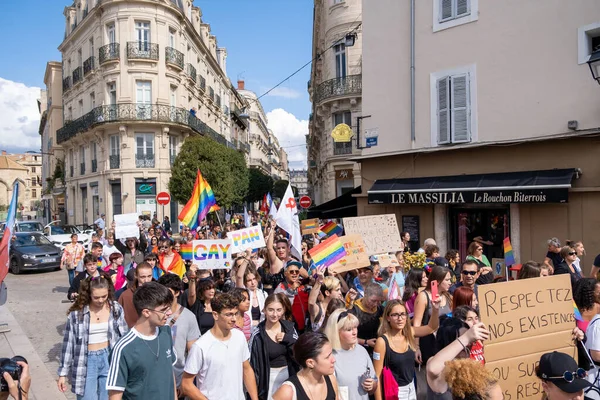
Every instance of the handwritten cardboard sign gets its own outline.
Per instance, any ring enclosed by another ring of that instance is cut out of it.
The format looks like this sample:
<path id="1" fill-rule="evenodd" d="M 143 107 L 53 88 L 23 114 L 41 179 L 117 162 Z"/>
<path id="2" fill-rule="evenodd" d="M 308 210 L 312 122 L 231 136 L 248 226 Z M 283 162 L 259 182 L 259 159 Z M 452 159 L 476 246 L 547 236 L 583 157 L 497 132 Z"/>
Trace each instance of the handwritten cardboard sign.
<path id="1" fill-rule="evenodd" d="M 319 232 L 319 220 L 320 219 L 317 218 L 313 219 L 301 220 L 301 227 L 302 235 L 308 235 Z"/>
<path id="2" fill-rule="evenodd" d="M 380 254 L 381 253 L 395 252 L 400 249 L 401 241 L 395 214 L 383 214 L 378 215 L 359 217 L 344 218 L 344 227 L 346 234 L 359 234 L 363 239 L 366 246 L 368 255 Z"/>
<path id="3" fill-rule="evenodd" d="M 246 251 L 248 248 L 253 249 L 258 249 L 266 246 L 261 226 L 252 226 L 250 227 L 227 233 L 227 238 L 232 240 L 232 253 L 238 253 Z"/>
<path id="4" fill-rule="evenodd" d="M 535 368 L 542 354 L 556 350 L 574 356 L 576 352 L 571 335 L 575 323 L 571 285 L 569 275 L 556 275 L 549 277 L 527 279 L 479 286 L 479 301 L 481 320 L 486 323 L 490 332 L 490 339 L 484 343 L 485 349 L 486 367 L 491 370 L 500 381 L 506 399 L 539 399 L 541 394 L 541 384 L 535 373 Z"/>
<path id="5" fill-rule="evenodd" d="M 339 238 L 343 245 L 346 251 L 346 257 L 329 266 L 329 269 L 339 273 L 364 267 L 369 266 L 370 263 L 365 244 L 360 235 L 346 235 Z"/>
<path id="6" fill-rule="evenodd" d="M 392 259 L 396 259 L 393 257 L 386 253 L 382 254 L 380 254 L 376 255 L 377 260 L 379 263 L 380 267 L 382 270 L 389 267 L 392 263 Z"/>
<path id="7" fill-rule="evenodd" d="M 200 269 L 216 269 L 231 268 L 232 264 L 232 239 L 221 239 L 219 240 L 196 240 L 192 242 L 192 252 L 191 259 L 192 263 Z"/>
<path id="8" fill-rule="evenodd" d="M 115 239 L 125 239 L 131 237 L 139 238 L 139 228 L 137 224 L 139 217 L 137 213 L 130 213 L 126 214 L 120 214 L 114 216 L 115 224 Z"/>

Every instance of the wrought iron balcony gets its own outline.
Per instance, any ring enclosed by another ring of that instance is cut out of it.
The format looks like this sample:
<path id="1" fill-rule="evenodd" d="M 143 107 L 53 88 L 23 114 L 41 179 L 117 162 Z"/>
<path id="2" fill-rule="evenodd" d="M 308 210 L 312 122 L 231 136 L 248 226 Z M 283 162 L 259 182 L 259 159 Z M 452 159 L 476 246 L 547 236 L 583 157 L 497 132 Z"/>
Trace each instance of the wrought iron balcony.
<path id="1" fill-rule="evenodd" d="M 120 167 L 120 155 L 118 154 L 116 155 L 110 155 L 109 158 L 109 168 L 112 169 L 119 169 Z"/>
<path id="2" fill-rule="evenodd" d="M 352 154 L 352 142 L 346 142 L 348 143 L 341 142 L 337 142 L 339 143 L 334 143 L 334 155 L 345 155 Z"/>
<path id="3" fill-rule="evenodd" d="M 127 42 L 127 58 L 130 60 L 142 59 L 143 60 L 152 60 L 159 61 L 159 45 L 155 43 L 146 42 L 140 41 L 134 42 Z"/>
<path id="4" fill-rule="evenodd" d="M 95 159 L 94 158 L 91 162 L 91 172 L 93 173 L 97 172 L 97 160 Z"/>
<path id="5" fill-rule="evenodd" d="M 87 75 L 91 72 L 96 68 L 95 63 L 95 58 L 96 57 L 92 56 L 90 57 L 84 61 L 83 67 L 83 71 L 85 77 Z"/>
<path id="6" fill-rule="evenodd" d="M 187 126 L 195 132 L 209 137 L 221 144 L 226 145 L 227 141 L 224 137 L 215 131 L 199 119 L 190 114 L 189 110 L 161 104 L 147 104 L 123 103 L 121 104 L 100 106 L 93 109 L 89 112 L 81 117 L 75 120 L 65 124 L 62 128 L 57 131 L 57 145 L 74 138 L 77 134 L 85 132 L 97 126 L 108 123 L 117 122 L 153 121 Z"/>
<path id="7" fill-rule="evenodd" d="M 120 58 L 120 43 L 111 43 L 106 45 L 99 48 L 99 64 L 101 65 L 109 61 L 118 61 Z"/>
<path id="8" fill-rule="evenodd" d="M 85 163 L 80 163 L 80 175 L 85 175 Z"/>
<path id="9" fill-rule="evenodd" d="M 341 78 L 335 78 L 323 82 L 318 85 L 314 93 L 314 102 L 319 103 L 327 99 L 338 96 L 357 95 L 362 94 L 362 75 L 352 75 Z"/>
<path id="10" fill-rule="evenodd" d="M 71 76 L 70 76 L 63 78 L 63 92 L 67 91 L 68 90 L 72 87 L 72 83 Z"/>
<path id="11" fill-rule="evenodd" d="M 73 78 L 73 85 L 77 84 L 79 82 L 83 79 L 83 72 L 82 67 L 78 67 L 74 69 L 72 74 Z"/>
<path id="12" fill-rule="evenodd" d="M 165 60 L 166 64 L 170 64 L 182 70 L 183 70 L 184 66 L 184 57 L 183 53 L 171 47 L 165 47 Z M 141 43 L 142 45 L 145 43 Z"/>
<path id="13" fill-rule="evenodd" d="M 154 154 L 146 154 L 148 155 L 140 154 L 136 154 L 135 159 L 136 164 L 136 168 L 154 168 L 155 166 L 155 161 Z"/>
<path id="14" fill-rule="evenodd" d="M 187 65 L 186 63 L 186 71 L 187 75 L 191 78 L 194 83 L 196 82 L 197 78 L 197 73 L 196 69 L 192 64 L 188 63 Z"/>
<path id="15" fill-rule="evenodd" d="M 199 87 L 202 92 L 205 92 L 206 88 L 206 79 L 201 75 L 199 75 Z"/>

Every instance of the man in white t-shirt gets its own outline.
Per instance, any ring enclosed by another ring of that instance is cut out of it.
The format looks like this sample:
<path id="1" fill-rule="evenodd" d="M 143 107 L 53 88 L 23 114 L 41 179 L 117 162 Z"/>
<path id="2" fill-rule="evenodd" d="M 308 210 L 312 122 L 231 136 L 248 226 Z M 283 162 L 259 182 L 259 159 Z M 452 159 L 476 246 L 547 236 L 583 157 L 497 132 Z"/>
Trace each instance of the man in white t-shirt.
<path id="1" fill-rule="evenodd" d="M 108 262 L 110 255 L 114 253 L 120 253 L 120 252 L 114 244 L 115 241 L 113 236 L 109 236 L 106 244 L 104 244 L 102 253 L 102 257 Z"/>
<path id="2" fill-rule="evenodd" d="M 215 322 L 213 327 L 194 343 L 187 357 L 181 387 L 185 395 L 192 399 L 215 399 L 244 400 L 244 386 L 252 400 L 259 400 L 254 372 L 249 362 L 250 354 L 244 334 L 239 330 L 234 328 L 238 311 L 238 303 L 227 293 L 216 295 L 211 301 L 212 312 Z"/>

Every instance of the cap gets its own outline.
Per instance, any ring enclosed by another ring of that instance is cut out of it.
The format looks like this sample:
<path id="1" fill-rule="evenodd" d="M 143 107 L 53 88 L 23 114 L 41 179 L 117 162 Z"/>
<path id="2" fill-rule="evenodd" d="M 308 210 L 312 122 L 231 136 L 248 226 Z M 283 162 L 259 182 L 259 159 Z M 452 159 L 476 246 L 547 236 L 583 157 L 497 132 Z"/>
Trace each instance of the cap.
<path id="1" fill-rule="evenodd" d="M 379 262 L 378 257 L 377 255 L 373 255 L 369 257 L 370 262 L 373 263 L 377 263 Z"/>
<path id="2" fill-rule="evenodd" d="M 540 379 L 549 381 L 555 385 L 564 392 L 569 393 L 576 393 L 592 385 L 591 383 L 584 379 L 577 376 L 578 364 L 572 357 L 566 354 L 554 351 L 555 352 L 543 354 L 540 359 L 539 365 L 538 376 Z M 567 372 L 572 373 L 574 379 L 570 382 L 563 376 Z"/>
<path id="3" fill-rule="evenodd" d="M 285 269 L 289 268 L 291 266 L 295 266 L 299 269 L 303 268 L 302 267 L 302 264 L 299 262 L 295 260 L 294 260 L 287 262 L 287 264 L 285 265 Z"/>
<path id="4" fill-rule="evenodd" d="M 448 261 L 443 257 L 436 257 L 433 261 L 434 265 L 436 265 L 448 268 L 449 266 Z"/>
<path id="5" fill-rule="evenodd" d="M 103 217 L 106 215 L 103 213 L 101 213 L 100 216 Z"/>

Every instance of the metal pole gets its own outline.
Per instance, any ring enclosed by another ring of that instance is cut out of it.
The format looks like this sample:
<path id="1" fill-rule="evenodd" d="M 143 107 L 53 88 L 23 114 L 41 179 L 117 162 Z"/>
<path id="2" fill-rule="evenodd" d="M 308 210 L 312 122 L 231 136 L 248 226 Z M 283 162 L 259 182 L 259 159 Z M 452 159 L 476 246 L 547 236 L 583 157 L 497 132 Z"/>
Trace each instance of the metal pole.
<path id="1" fill-rule="evenodd" d="M 411 90 L 411 142 L 414 142 L 416 140 L 415 117 L 415 50 L 415 0 L 411 0 L 410 11 L 410 28 L 411 34 L 410 38 L 411 42 L 410 55 L 410 68 Z"/>

